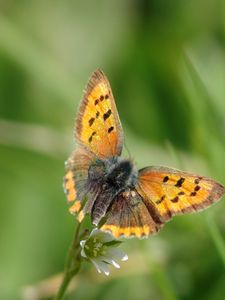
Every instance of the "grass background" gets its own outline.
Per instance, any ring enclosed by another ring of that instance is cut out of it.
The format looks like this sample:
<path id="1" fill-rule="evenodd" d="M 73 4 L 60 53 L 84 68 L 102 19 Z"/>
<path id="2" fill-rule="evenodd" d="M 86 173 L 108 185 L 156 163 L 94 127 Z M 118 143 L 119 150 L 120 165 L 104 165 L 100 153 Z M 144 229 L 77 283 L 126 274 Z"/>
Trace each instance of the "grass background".
<path id="1" fill-rule="evenodd" d="M 64 172 L 64 162 L 74 146 L 73 131 L 75 113 L 88 77 L 98 67 L 102 68 L 110 80 L 125 133 L 126 146 L 139 168 L 148 165 L 167 165 L 210 176 L 225 184 L 225 51 L 225 2 L 221 0 L 156 0 L 72 1 L 48 0 L 30 1 L 1 0 L 0 5 L 0 183 L 1 187 L 0 216 L 0 299 L 40 299 L 39 294 L 49 299 L 54 283 L 44 293 L 39 283 L 37 289 L 25 288 L 62 271 L 66 252 L 71 239 L 75 221 L 68 213 L 62 186 L 62 179 Z M 225 299 L 225 204 L 224 200 L 201 214 L 177 217 L 157 235 L 146 240 L 129 240 L 123 246 L 129 256 L 129 261 L 123 264 L 121 270 L 113 272 L 109 278 L 97 275 L 90 265 L 86 264 L 75 281 L 73 290 L 66 299 L 185 300 L 191 299 L 218 300 Z M 128 155 L 126 148 L 123 156 Z"/>

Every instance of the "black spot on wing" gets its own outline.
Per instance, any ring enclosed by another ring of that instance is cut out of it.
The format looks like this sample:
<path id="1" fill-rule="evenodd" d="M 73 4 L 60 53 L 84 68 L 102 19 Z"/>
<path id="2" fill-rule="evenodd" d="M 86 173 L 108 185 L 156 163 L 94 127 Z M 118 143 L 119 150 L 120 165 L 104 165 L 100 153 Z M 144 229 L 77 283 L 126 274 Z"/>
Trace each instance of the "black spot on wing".
<path id="1" fill-rule="evenodd" d="M 198 185 L 196 185 L 194 190 L 197 191 L 199 191 L 201 187 Z"/>
<path id="2" fill-rule="evenodd" d="M 171 202 L 176 203 L 179 201 L 179 197 L 177 195 L 175 198 L 171 199 Z"/>
<path id="3" fill-rule="evenodd" d="M 177 194 L 179 195 L 184 195 L 186 194 L 182 191 Z"/>
<path id="4" fill-rule="evenodd" d="M 165 195 L 163 195 L 160 199 L 156 201 L 156 204 L 160 204 L 165 198 Z"/>
<path id="5" fill-rule="evenodd" d="M 186 179 L 182 177 L 176 182 L 175 186 L 177 187 L 181 187 L 183 183 L 185 180 Z"/>
<path id="6" fill-rule="evenodd" d="M 166 183 L 169 179 L 168 175 L 167 177 L 166 175 L 163 179 L 163 182 Z"/>
<path id="7" fill-rule="evenodd" d="M 110 108 L 106 113 L 104 113 L 103 117 L 104 121 L 108 119 L 112 113 L 111 109 Z"/>
<path id="8" fill-rule="evenodd" d="M 89 142 L 90 143 L 91 143 L 94 135 L 96 135 L 96 131 L 92 132 L 92 133 L 88 140 Z"/>
<path id="9" fill-rule="evenodd" d="M 112 126 L 108 128 L 108 133 L 112 132 L 114 129 L 114 127 Z"/>
<path id="10" fill-rule="evenodd" d="M 92 117 L 92 118 L 89 119 L 89 126 L 91 127 L 95 120 L 96 119 Z"/>
<path id="11" fill-rule="evenodd" d="M 196 196 L 197 193 L 196 192 L 192 192 L 191 191 L 190 196 Z"/>
<path id="12" fill-rule="evenodd" d="M 200 180 L 201 182 L 202 177 L 199 177 L 195 179 L 194 182 L 195 184 L 199 184 Z"/>

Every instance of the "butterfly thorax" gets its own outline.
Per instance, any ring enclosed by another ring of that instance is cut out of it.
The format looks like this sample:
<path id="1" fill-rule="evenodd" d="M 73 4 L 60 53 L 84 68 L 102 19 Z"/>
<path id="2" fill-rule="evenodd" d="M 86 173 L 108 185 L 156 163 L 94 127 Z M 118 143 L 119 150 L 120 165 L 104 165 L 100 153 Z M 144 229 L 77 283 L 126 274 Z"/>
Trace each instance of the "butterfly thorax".
<path id="1" fill-rule="evenodd" d="M 104 217 L 109 207 L 113 201 L 116 196 L 120 193 L 128 189 L 132 189 L 135 185 L 137 181 L 138 173 L 137 169 L 130 160 L 123 159 L 118 156 L 103 160 L 96 160 L 90 167 L 88 173 L 88 187 L 89 191 L 93 194 L 93 204 L 89 207 L 91 214 L 93 223 L 98 224 L 102 217 Z"/>
<path id="2" fill-rule="evenodd" d="M 90 167 L 88 173 L 88 184 L 91 190 L 96 185 L 102 189 L 113 189 L 118 191 L 125 190 L 129 186 L 134 186 L 137 181 L 138 172 L 136 168 L 130 160 L 124 159 L 120 159 L 122 158 L 117 156 L 111 158 L 102 160 L 98 159 L 93 162 Z"/>

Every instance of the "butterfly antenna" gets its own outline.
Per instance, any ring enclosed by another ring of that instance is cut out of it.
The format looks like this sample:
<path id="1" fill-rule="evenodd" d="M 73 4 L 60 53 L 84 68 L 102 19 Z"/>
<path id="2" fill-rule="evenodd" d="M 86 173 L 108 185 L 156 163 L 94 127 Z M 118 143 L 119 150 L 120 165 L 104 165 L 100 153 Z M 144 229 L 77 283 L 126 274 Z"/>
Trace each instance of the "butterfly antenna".
<path id="1" fill-rule="evenodd" d="M 128 154 L 129 159 L 131 159 L 131 154 L 128 147 L 126 143 L 126 141 L 124 138 L 124 146 Z"/>

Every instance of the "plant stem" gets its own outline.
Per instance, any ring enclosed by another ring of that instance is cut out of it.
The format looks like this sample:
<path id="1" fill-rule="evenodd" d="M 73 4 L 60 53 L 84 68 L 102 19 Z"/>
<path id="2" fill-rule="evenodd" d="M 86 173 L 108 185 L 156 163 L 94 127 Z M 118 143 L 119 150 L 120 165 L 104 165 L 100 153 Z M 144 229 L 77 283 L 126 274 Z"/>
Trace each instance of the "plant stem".
<path id="1" fill-rule="evenodd" d="M 79 233 L 81 225 L 79 222 L 76 228 L 73 239 L 70 247 L 68 253 L 65 266 L 64 276 L 61 284 L 58 291 L 57 295 L 55 296 L 55 300 L 60 300 L 62 299 L 69 284 L 71 280 L 78 272 L 80 268 L 81 261 L 80 259 L 79 246 L 80 248 L 79 241 L 80 238 Z"/>

